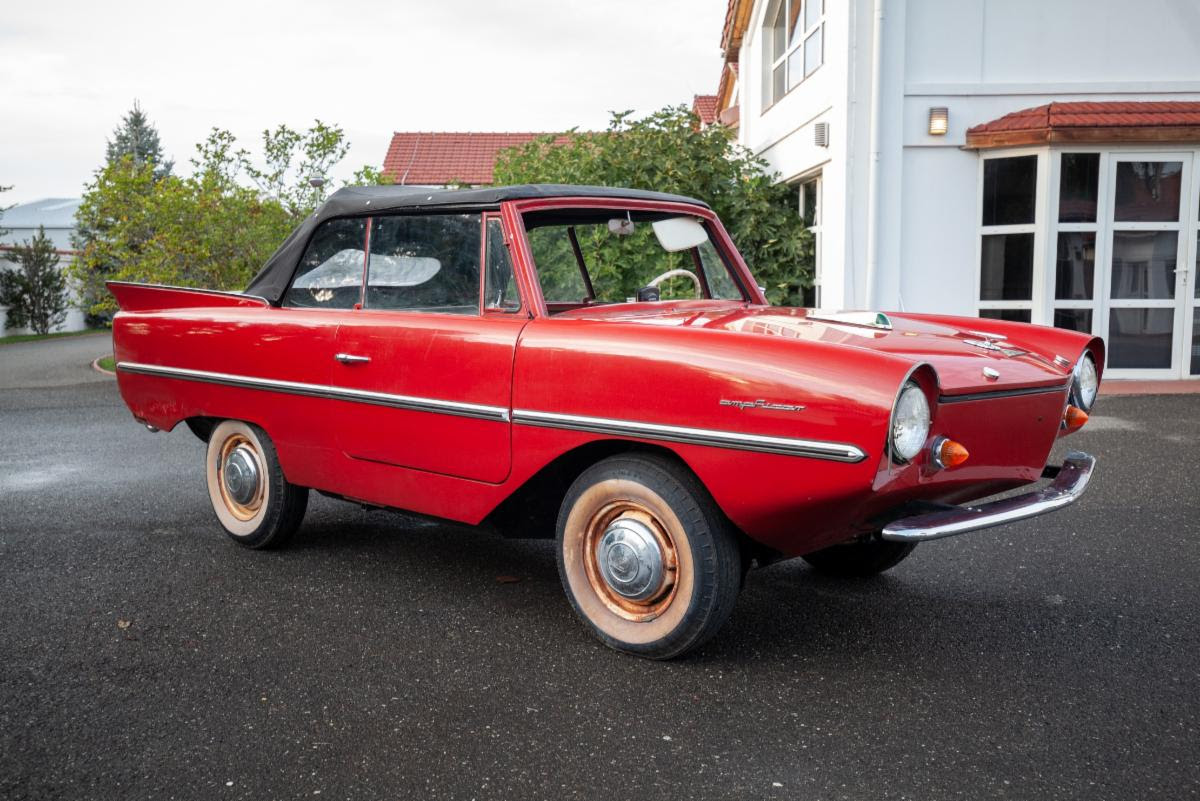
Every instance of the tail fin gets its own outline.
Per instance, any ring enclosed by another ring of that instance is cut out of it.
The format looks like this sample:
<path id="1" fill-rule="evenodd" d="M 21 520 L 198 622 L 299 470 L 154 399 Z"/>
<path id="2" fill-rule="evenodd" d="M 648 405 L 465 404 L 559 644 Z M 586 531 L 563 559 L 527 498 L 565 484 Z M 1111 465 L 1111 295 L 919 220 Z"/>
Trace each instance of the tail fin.
<path id="1" fill-rule="evenodd" d="M 265 307 L 269 305 L 265 298 L 233 292 L 117 281 L 109 281 L 105 285 L 117 301 L 122 311 L 154 311 L 171 309 L 205 307 Z"/>

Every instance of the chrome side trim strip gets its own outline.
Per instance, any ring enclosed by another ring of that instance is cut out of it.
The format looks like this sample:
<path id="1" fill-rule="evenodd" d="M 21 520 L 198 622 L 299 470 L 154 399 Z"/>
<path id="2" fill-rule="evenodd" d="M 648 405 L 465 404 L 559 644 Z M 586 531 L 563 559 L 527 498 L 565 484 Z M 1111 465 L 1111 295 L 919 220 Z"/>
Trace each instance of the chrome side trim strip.
<path id="1" fill-rule="evenodd" d="M 118 372 L 164 377 L 250 389 L 371 404 L 403 409 L 506 422 L 510 420 L 526 425 L 609 434 L 726 448 L 856 463 L 866 459 L 866 453 L 855 445 L 611 419 L 570 415 L 530 410 L 516 410 L 510 415 L 507 408 L 411 396 L 398 395 L 339 387 L 123 361 L 116 365 Z"/>
<path id="2" fill-rule="evenodd" d="M 136 374 L 158 376 L 258 390 L 363 403 L 402 409 L 505 422 L 509 420 L 508 408 L 428 398 L 400 395 L 324 385 L 252 377 L 223 373 L 120 361 L 116 366 L 118 371 Z"/>
<path id="3" fill-rule="evenodd" d="M 881 533 L 882 539 L 903 542 L 918 542 L 951 536 L 1000 525 L 1044 514 L 1073 503 L 1086 489 L 1095 465 L 1095 457 L 1081 452 L 1070 452 L 1056 472 L 1052 467 L 1044 473 L 1044 477 L 1053 477 L 1052 484 L 1041 489 L 977 506 L 952 507 L 947 509 L 896 520 L 884 526 Z"/>
<path id="4" fill-rule="evenodd" d="M 513 423 L 541 427 L 575 430 L 593 433 L 618 435 L 716 447 L 823 459 L 852 463 L 863 461 L 867 454 L 855 445 L 676 426 L 519 409 L 512 412 Z"/>
<path id="5" fill-rule="evenodd" d="M 1058 393 L 1068 389 L 1069 383 L 1057 385 L 1011 389 L 1002 389 L 957 395 L 939 395 L 938 404 L 947 404 L 972 401 L 1040 394 Z"/>

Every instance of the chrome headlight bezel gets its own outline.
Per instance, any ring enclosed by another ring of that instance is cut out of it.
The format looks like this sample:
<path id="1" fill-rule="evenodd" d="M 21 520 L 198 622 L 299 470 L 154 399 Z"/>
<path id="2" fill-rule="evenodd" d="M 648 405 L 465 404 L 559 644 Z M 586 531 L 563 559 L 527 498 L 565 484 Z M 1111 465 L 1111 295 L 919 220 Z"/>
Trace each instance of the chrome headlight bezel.
<path id="1" fill-rule="evenodd" d="M 1088 351 L 1083 354 L 1073 367 L 1070 394 L 1070 400 L 1071 404 L 1089 413 L 1094 406 L 1098 393 L 1099 379 L 1097 367 L 1093 355 Z"/>
<path id="2" fill-rule="evenodd" d="M 898 464 L 906 464 L 910 462 L 923 451 L 930 435 L 932 423 L 932 415 L 928 398 L 925 392 L 917 382 L 908 379 L 897 395 L 890 415 L 888 437 L 888 450 L 892 461 Z"/>

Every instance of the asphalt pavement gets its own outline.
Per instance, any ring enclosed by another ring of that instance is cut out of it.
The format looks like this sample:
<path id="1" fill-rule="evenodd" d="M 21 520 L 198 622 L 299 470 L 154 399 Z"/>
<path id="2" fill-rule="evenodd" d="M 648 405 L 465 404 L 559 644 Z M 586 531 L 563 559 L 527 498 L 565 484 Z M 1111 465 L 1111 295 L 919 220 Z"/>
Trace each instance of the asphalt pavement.
<path id="1" fill-rule="evenodd" d="M 95 359 L 112 353 L 111 335 L 108 331 L 15 344 L 0 344 L 0 390 L 63 387 L 86 383 L 112 382 L 111 376 L 89 369 Z"/>
<path id="2" fill-rule="evenodd" d="M 1067 443 L 1098 455 L 1092 489 L 1078 504 L 1053 516 L 921 546 L 907 561 L 882 578 L 853 582 L 823 579 L 795 560 L 751 573 L 732 620 L 711 643 L 686 659 L 658 664 L 607 651 L 576 621 L 560 589 L 550 542 L 510 540 L 313 496 L 307 519 L 290 550 L 262 553 L 243 550 L 220 532 L 204 491 L 202 444 L 185 430 L 152 435 L 133 421 L 108 381 L 75 359 L 74 380 L 24 389 L 18 364 L 50 364 L 50 344 L 0 346 L 0 798 L 239 799 L 658 799 L 1181 799 L 1200 795 L 1200 396 L 1102 398 L 1093 420 Z"/>

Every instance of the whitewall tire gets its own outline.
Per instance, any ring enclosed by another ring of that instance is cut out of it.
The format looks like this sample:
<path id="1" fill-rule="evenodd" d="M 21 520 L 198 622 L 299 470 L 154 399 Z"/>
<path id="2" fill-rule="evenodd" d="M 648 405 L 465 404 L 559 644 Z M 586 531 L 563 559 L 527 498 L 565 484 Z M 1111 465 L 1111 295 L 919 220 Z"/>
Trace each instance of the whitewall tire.
<path id="1" fill-rule="evenodd" d="M 252 548 L 272 548 L 284 544 L 298 528 L 306 510 L 308 490 L 291 484 L 284 475 L 273 444 L 264 430 L 257 426 L 240 421 L 226 420 L 216 426 L 209 437 L 206 458 L 206 476 L 209 497 L 218 520 L 229 536 L 241 545 Z"/>
<path id="2" fill-rule="evenodd" d="M 656 659 L 668 659 L 694 649 L 712 637 L 731 614 L 741 585 L 741 556 L 733 528 L 699 481 L 683 465 L 659 455 L 631 454 L 607 458 L 584 471 L 573 483 L 562 504 L 557 527 L 557 552 L 561 581 L 573 608 L 598 639 L 616 650 Z"/>

